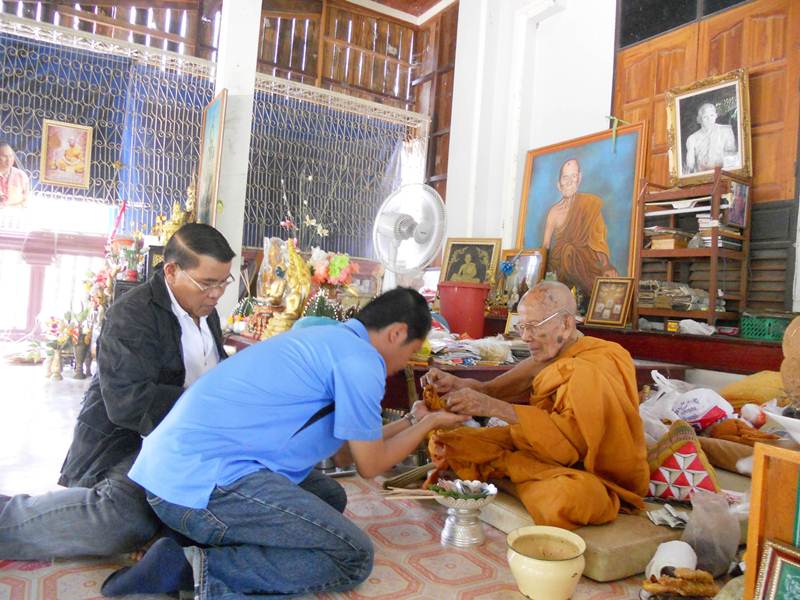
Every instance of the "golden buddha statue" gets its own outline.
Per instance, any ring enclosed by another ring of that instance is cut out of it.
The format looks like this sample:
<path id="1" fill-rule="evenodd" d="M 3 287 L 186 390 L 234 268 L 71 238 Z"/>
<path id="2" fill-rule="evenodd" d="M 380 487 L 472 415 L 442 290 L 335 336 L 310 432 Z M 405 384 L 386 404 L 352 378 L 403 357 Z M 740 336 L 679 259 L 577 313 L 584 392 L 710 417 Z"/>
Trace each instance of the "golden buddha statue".
<path id="1" fill-rule="evenodd" d="M 173 203 L 171 217 L 165 220 L 163 216 L 160 216 L 154 229 L 154 234 L 158 235 L 161 245 L 165 245 L 176 231 L 183 225 L 190 222 L 194 222 L 195 218 L 194 211 L 195 200 L 194 181 L 194 175 L 192 181 L 186 190 L 187 196 L 185 210 L 178 199 Z"/>
<path id="2" fill-rule="evenodd" d="M 311 289 L 311 274 L 310 267 L 296 249 L 294 242 L 290 238 L 287 242 L 288 256 L 288 265 L 285 278 L 286 284 L 285 307 L 283 312 L 275 314 L 270 321 L 264 333 L 264 338 L 287 331 L 291 328 L 295 321 L 301 317 L 304 306 Z"/>

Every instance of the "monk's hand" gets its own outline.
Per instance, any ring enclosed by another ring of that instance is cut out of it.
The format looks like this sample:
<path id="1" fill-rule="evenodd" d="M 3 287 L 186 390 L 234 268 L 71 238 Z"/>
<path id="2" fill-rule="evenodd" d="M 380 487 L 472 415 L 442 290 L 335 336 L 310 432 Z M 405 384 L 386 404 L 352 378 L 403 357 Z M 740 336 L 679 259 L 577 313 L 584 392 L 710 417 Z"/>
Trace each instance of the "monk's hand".
<path id="1" fill-rule="evenodd" d="M 469 388 L 465 388 L 448 393 L 444 400 L 448 411 L 465 415 L 476 416 L 494 416 L 497 400 L 485 394 Z"/>
<path id="2" fill-rule="evenodd" d="M 436 368 L 432 368 L 421 377 L 421 383 L 423 386 L 432 385 L 439 394 L 445 394 L 460 388 L 460 378 L 450 373 L 448 373 Z"/>

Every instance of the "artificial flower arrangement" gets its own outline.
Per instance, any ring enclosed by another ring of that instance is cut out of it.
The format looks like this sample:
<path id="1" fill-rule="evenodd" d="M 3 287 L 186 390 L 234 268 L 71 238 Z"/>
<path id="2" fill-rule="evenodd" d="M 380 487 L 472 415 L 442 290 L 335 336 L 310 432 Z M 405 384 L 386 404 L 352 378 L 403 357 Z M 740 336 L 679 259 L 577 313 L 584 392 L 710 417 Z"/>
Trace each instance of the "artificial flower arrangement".
<path id="1" fill-rule="evenodd" d="M 358 272 L 358 265 L 350 260 L 349 254 L 327 252 L 317 247 L 313 248 L 308 262 L 312 270 L 312 283 L 322 286 L 345 286 L 352 283 L 352 275 Z"/>
<path id="2" fill-rule="evenodd" d="M 88 318 L 90 312 L 89 308 L 85 308 L 78 312 L 67 311 L 61 319 L 51 317 L 45 322 L 44 333 L 48 347 L 54 351 L 66 350 L 79 345 L 88 346 L 91 341 L 92 328 Z"/>

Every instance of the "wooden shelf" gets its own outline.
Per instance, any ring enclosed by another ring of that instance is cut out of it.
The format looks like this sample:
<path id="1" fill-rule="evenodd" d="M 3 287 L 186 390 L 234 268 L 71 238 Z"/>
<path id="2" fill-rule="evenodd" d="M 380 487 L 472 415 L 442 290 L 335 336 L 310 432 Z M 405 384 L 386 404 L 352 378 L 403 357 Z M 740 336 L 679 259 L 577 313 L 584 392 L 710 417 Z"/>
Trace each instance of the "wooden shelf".
<path id="1" fill-rule="evenodd" d="M 672 188 L 664 190 L 648 191 L 645 202 L 665 201 L 674 200 L 684 200 L 699 197 L 712 195 L 714 188 L 714 182 L 708 182 L 710 183 L 692 186 L 690 190 L 682 188 Z"/>
<path id="2" fill-rule="evenodd" d="M 749 242 L 750 202 L 746 204 L 742 232 L 738 238 L 741 242 L 741 249 L 720 248 L 717 241 L 726 237 L 712 227 L 711 246 L 698 248 L 654 249 L 640 249 L 635 269 L 635 282 L 641 281 L 644 262 L 657 260 L 666 262 L 666 272 L 662 277 L 652 270 L 652 262 L 648 264 L 648 278 L 661 277 L 668 282 L 681 283 L 691 283 L 696 264 L 702 266 L 703 278 L 695 277 L 701 283 L 694 283 L 695 287 L 702 286 L 714 300 L 720 287 L 729 287 L 733 279 L 729 273 L 735 269 L 739 273 L 737 290 L 725 292 L 723 298 L 737 303 L 724 312 L 710 311 L 677 311 L 640 307 L 635 303 L 632 316 L 635 327 L 639 316 L 670 318 L 691 318 L 705 321 L 712 325 L 718 320 L 737 320 L 747 298 Z M 708 212 L 712 220 L 719 221 L 729 202 L 723 203 L 722 195 L 732 190 L 732 180 L 750 186 L 752 181 L 733 176 L 717 167 L 710 182 L 666 189 L 659 185 L 642 180 L 638 201 L 637 228 L 640 244 L 645 227 L 645 217 L 657 215 L 645 211 L 654 202 L 667 203 L 654 206 L 670 206 L 670 202 L 700 198 L 710 198 L 710 205 L 702 207 L 702 212 Z M 675 209 L 664 211 L 669 228 L 678 228 L 678 213 L 698 212 L 698 207 Z M 727 260 L 736 261 L 736 265 L 721 264 Z"/>
<path id="3" fill-rule="evenodd" d="M 639 307 L 638 314 L 644 316 L 674 318 L 705 319 L 709 318 L 709 311 L 687 311 L 673 310 L 653 308 Z M 738 312 L 727 311 L 723 312 L 715 311 L 713 313 L 717 320 L 736 320 L 740 317 Z"/>
<path id="4" fill-rule="evenodd" d="M 683 259 L 706 258 L 711 258 L 713 253 L 713 248 L 708 247 L 702 248 L 686 248 L 663 250 L 659 250 L 645 249 L 641 251 L 641 258 L 672 258 Z M 717 257 L 735 260 L 744 260 L 745 256 L 743 252 L 724 248 L 718 248 Z"/>

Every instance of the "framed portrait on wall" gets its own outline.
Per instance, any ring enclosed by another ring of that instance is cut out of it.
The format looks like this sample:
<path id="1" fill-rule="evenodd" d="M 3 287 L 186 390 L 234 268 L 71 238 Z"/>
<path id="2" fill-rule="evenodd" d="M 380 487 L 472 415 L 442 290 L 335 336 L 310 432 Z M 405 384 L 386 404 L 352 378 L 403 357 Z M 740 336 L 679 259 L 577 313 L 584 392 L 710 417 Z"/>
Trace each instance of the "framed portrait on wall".
<path id="1" fill-rule="evenodd" d="M 91 154 L 93 131 L 92 127 L 43 119 L 39 182 L 43 183 L 67 187 L 88 188 L 90 183 Z"/>
<path id="2" fill-rule="evenodd" d="M 589 299 L 596 278 L 626 276 L 633 273 L 640 232 L 636 231 L 638 184 L 643 172 L 646 138 L 646 125 L 640 123 L 601 132 L 531 151 L 527 154 L 516 242 L 519 248 L 544 248 L 547 253 L 546 273 L 552 273 L 556 279 L 579 290 L 585 299 Z"/>
<path id="3" fill-rule="evenodd" d="M 591 325 L 602 325 L 612 327 L 625 327 L 629 318 L 632 301 L 634 282 L 634 278 L 596 278 L 588 310 L 585 319 L 585 323 Z"/>
<path id="4" fill-rule="evenodd" d="M 495 296 L 503 300 L 509 312 L 516 312 L 519 301 L 526 292 L 544 278 L 546 258 L 546 251 L 542 248 L 534 248 L 530 249 L 506 249 L 501 252 L 501 264 L 511 264 L 511 272 L 504 273 L 502 268 L 498 270 Z"/>
<path id="5" fill-rule="evenodd" d="M 670 90 L 666 96 L 670 172 L 673 185 L 682 185 L 711 181 L 716 166 L 745 178 L 752 175 L 751 162 L 750 115 L 748 77 L 745 70 L 740 69 L 726 74 L 712 77 L 684 86 Z"/>
<path id="6" fill-rule="evenodd" d="M 443 264 L 440 276 L 440 281 L 446 281 L 470 283 L 491 283 L 494 279 L 500 255 L 501 238 L 448 238 L 445 247 Z"/>
<path id="7" fill-rule="evenodd" d="M 225 110 L 227 95 L 227 89 L 223 89 L 204 109 L 201 131 L 200 157 L 198 165 L 196 200 L 196 206 L 197 222 L 215 226 L 218 198 L 219 176 L 222 148 Z"/>
<path id="8" fill-rule="evenodd" d="M 766 540 L 758 570 L 758 574 L 756 583 L 755 600 L 777 600 L 795 598 L 800 594 L 800 549 L 781 542 Z"/>

